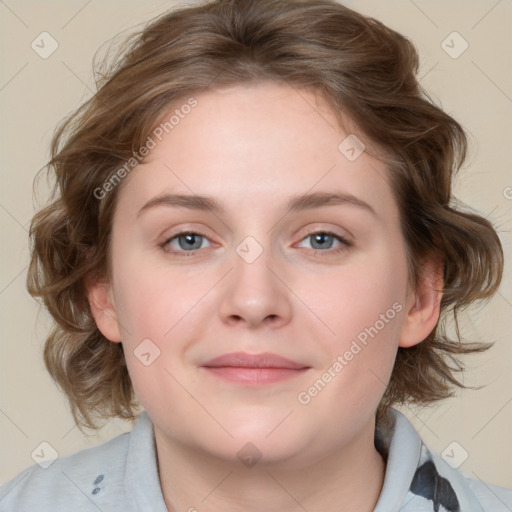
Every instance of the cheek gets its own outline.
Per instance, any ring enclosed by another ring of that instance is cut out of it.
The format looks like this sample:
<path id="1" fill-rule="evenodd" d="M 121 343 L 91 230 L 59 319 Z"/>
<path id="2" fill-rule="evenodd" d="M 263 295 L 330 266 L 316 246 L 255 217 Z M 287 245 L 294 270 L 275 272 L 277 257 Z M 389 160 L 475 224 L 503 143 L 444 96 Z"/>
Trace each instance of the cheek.
<path id="1" fill-rule="evenodd" d="M 322 329 L 325 335 L 320 337 L 332 346 L 356 337 L 375 324 L 379 331 L 394 332 L 402 317 L 399 310 L 404 310 L 406 283 L 405 264 L 395 258 L 382 257 L 364 258 L 352 265 L 341 266 L 339 270 L 330 274 L 310 276 L 302 282 L 303 296 L 307 297 L 307 305 L 323 323 Z"/>
<path id="2" fill-rule="evenodd" d="M 214 275 L 210 276 L 195 272 L 188 272 L 183 268 L 175 268 L 171 271 L 169 267 L 158 263 L 149 264 L 134 259 L 126 259 L 117 266 L 117 272 L 114 276 L 116 293 L 116 310 L 123 335 L 122 340 L 128 368 L 136 393 L 146 408 L 156 401 L 163 403 L 182 391 L 173 376 L 181 382 L 183 378 L 181 362 L 189 346 L 202 337 L 199 327 L 205 323 L 200 319 L 205 316 L 204 305 L 205 301 L 201 300 L 215 284 L 218 279 Z"/>
<path id="3" fill-rule="evenodd" d="M 400 291 L 391 279 L 378 279 L 378 288 L 375 281 L 369 278 L 357 281 L 353 275 L 353 281 L 346 279 L 344 288 L 331 288 L 333 300 L 329 309 L 324 310 L 325 321 L 334 332 L 318 337 L 317 341 L 323 356 L 322 364 L 317 374 L 302 388 L 297 396 L 299 402 L 317 421 L 333 426 L 328 428 L 332 435 L 336 436 L 336 428 L 346 424 L 346 418 L 353 418 L 354 425 L 358 422 L 364 423 L 376 409 L 385 391 L 392 372 L 397 351 L 399 334 L 404 318 L 405 308 Z"/>
<path id="4" fill-rule="evenodd" d="M 133 277 L 118 287 L 119 302 L 118 306 L 119 320 L 122 324 L 123 344 L 127 366 L 136 395 L 151 416 L 158 419 L 162 404 L 180 403 L 183 410 L 191 406 L 189 397 L 179 383 L 185 381 L 180 364 L 184 352 L 189 342 L 186 333 L 195 312 L 194 307 L 203 293 L 192 283 L 188 281 L 189 286 L 175 278 L 170 280 L 166 274 L 155 267 L 150 268 L 146 267 L 135 273 L 132 269 L 120 268 L 119 279 L 123 270 Z M 197 284 L 202 280 L 197 278 Z"/>
<path id="5" fill-rule="evenodd" d="M 172 269 L 169 265 L 165 265 L 165 259 L 153 259 L 137 255 L 125 259 L 117 267 L 117 272 L 114 277 L 116 293 L 116 309 L 121 326 L 126 334 L 126 342 L 129 338 L 131 343 L 136 343 L 142 339 L 149 338 L 159 344 L 170 335 L 174 327 L 192 311 L 204 293 L 209 281 L 208 276 L 199 276 L 195 273 L 187 272 L 184 267 Z"/>
<path id="6" fill-rule="evenodd" d="M 326 374 L 326 380 L 333 380 L 328 386 L 333 394 L 343 394 L 350 388 L 350 394 L 346 399 L 355 403 L 363 398 L 377 404 L 390 377 L 396 355 L 399 336 L 404 319 L 407 276 L 404 254 L 396 251 L 390 247 L 372 255 L 329 275 L 315 277 L 316 285 L 306 283 L 304 290 L 308 290 L 308 304 L 322 322 L 317 322 L 322 333 L 317 339 L 323 355 L 323 368 L 330 370 L 331 376 Z"/>

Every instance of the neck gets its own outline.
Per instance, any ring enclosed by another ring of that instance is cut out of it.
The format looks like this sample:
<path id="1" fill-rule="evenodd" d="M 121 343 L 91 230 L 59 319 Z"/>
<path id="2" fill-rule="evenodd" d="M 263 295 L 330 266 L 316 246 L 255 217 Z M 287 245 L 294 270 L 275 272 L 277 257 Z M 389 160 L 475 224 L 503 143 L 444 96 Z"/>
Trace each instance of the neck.
<path id="1" fill-rule="evenodd" d="M 344 446 L 311 463 L 297 465 L 297 470 L 284 469 L 276 462 L 263 464 L 263 460 L 252 467 L 245 467 L 237 460 L 220 459 L 197 449 L 188 447 L 167 437 L 155 425 L 155 436 L 161 487 L 168 511 L 211 512 L 221 510 L 229 510 L 235 512 L 277 512 L 321 510 L 328 512 L 347 511 L 369 512 L 373 511 L 381 491 L 384 479 L 385 463 L 374 445 L 374 424 L 370 423 L 348 446 Z M 295 457 L 300 461 L 300 453 Z"/>

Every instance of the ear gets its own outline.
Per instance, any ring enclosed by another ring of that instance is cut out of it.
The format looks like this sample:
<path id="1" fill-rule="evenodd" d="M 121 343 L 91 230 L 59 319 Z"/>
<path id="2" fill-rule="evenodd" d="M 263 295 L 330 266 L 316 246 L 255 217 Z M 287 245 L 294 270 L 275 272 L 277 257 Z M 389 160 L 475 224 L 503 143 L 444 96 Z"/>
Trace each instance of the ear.
<path id="1" fill-rule="evenodd" d="M 122 337 L 120 331 L 115 304 L 111 287 L 105 280 L 95 278 L 87 281 L 86 286 L 88 301 L 93 315 L 98 328 L 106 338 L 113 342 L 120 342 Z"/>
<path id="2" fill-rule="evenodd" d="M 399 347 L 411 347 L 425 340 L 435 327 L 439 319 L 440 313 L 440 304 L 443 293 L 443 271 L 444 265 L 442 260 L 431 260 L 426 263 L 422 269 L 421 279 L 416 290 L 411 291 L 406 307 L 406 314 L 399 338 Z"/>

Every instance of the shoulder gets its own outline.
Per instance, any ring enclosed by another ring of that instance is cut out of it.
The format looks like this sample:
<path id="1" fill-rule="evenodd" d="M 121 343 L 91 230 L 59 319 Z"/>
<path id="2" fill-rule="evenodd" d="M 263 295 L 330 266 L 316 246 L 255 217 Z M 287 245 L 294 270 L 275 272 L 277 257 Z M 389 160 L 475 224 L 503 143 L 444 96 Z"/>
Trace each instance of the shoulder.
<path id="1" fill-rule="evenodd" d="M 124 433 L 100 445 L 83 450 L 65 458 L 57 459 L 48 467 L 44 468 L 36 464 L 24 470 L 0 488 L 0 512 L 48 511 L 57 512 L 71 509 L 85 511 L 103 509 L 101 504 L 107 495 L 109 500 L 122 494 L 124 471 L 126 463 L 130 434 Z"/>
<path id="2" fill-rule="evenodd" d="M 399 510 L 403 512 L 430 512 L 434 510 L 460 512 L 512 512 L 512 490 L 489 484 L 477 478 L 472 478 L 458 467 L 451 465 L 448 460 L 426 446 L 408 418 L 397 411 L 392 410 L 393 420 L 389 427 L 381 428 L 376 439 L 379 447 L 388 455 L 385 479 L 379 502 L 375 511 L 384 512 L 391 510 Z"/>
<path id="3" fill-rule="evenodd" d="M 484 512 L 512 511 L 512 489 L 508 489 L 503 487 L 492 485 L 469 477 L 465 474 L 466 481 L 469 487 L 483 508 Z"/>

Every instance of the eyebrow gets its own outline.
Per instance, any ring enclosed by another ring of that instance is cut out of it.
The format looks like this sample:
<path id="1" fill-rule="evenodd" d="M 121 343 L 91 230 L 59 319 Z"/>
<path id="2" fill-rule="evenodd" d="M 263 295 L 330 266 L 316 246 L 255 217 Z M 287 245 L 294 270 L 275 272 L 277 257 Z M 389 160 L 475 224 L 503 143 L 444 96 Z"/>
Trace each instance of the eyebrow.
<path id="1" fill-rule="evenodd" d="M 287 213 L 328 206 L 353 206 L 367 211 L 375 216 L 378 216 L 374 209 L 367 203 L 361 199 L 351 194 L 342 193 L 315 192 L 317 193 L 306 194 L 293 197 L 289 200 L 286 210 Z M 206 211 L 208 210 L 219 215 L 225 213 L 225 209 L 216 199 L 206 196 L 179 194 L 163 194 L 153 198 L 143 205 L 137 214 L 137 218 L 145 211 L 158 206 L 180 207 L 193 210 Z"/>

